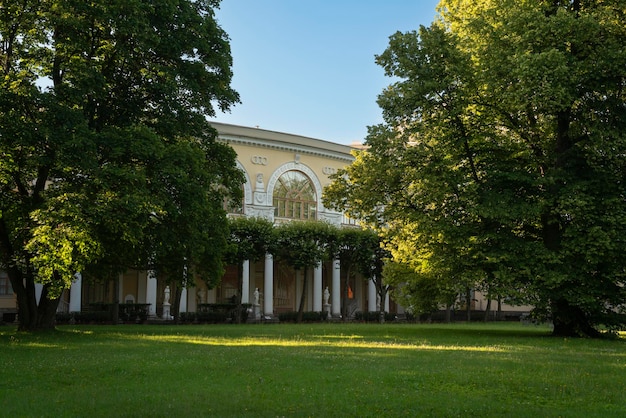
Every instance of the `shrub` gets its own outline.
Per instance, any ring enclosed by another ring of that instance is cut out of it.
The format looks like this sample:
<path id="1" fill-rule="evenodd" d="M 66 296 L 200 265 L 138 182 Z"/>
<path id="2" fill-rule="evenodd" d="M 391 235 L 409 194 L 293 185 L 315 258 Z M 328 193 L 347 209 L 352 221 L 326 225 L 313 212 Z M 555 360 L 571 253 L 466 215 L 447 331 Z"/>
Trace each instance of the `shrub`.
<path id="1" fill-rule="evenodd" d="M 380 318 L 380 312 L 378 311 L 365 312 L 361 311 L 357 311 L 354 318 L 358 321 L 369 322 L 379 322 Z M 391 322 L 396 319 L 396 315 L 392 313 L 385 312 L 385 322 Z"/>
<path id="2" fill-rule="evenodd" d="M 308 311 L 303 313 L 302 322 L 320 322 L 326 320 L 328 314 L 326 311 L 320 312 L 314 312 Z M 297 322 L 298 312 L 293 311 L 291 312 L 286 312 L 278 314 L 280 322 Z"/>
<path id="3" fill-rule="evenodd" d="M 196 321 L 197 317 L 197 316 L 195 312 L 181 312 L 179 315 L 179 321 L 182 323 L 192 323 Z"/>
<path id="4" fill-rule="evenodd" d="M 55 318 L 56 323 L 59 324 L 68 324 L 71 322 L 72 318 L 74 315 L 73 313 L 65 312 L 57 312 Z"/>
<path id="5" fill-rule="evenodd" d="M 237 316 L 237 312 L 239 305 L 234 303 L 206 303 L 198 305 L 197 318 L 198 322 L 214 322 L 212 323 L 231 321 L 236 323 Z M 249 312 L 248 312 L 252 305 L 248 303 L 241 304 L 241 319 L 242 323 L 246 323 L 248 316 Z M 209 318 L 206 320 L 203 318 Z"/>
<path id="6" fill-rule="evenodd" d="M 107 323 L 111 322 L 111 313 L 108 311 L 86 311 L 84 312 L 78 312 L 74 313 L 74 317 L 77 323 L 87 324 L 90 323 L 94 323 L 98 324 Z"/>
<path id="7" fill-rule="evenodd" d="M 225 322 L 228 317 L 226 313 L 222 312 L 210 312 L 196 312 L 196 316 L 197 322 L 202 323 L 220 323 Z"/>
<path id="8" fill-rule="evenodd" d="M 123 303 L 119 305 L 119 320 L 126 322 L 134 322 L 136 321 L 143 322 L 147 319 L 148 315 L 148 309 L 150 304 Z"/>

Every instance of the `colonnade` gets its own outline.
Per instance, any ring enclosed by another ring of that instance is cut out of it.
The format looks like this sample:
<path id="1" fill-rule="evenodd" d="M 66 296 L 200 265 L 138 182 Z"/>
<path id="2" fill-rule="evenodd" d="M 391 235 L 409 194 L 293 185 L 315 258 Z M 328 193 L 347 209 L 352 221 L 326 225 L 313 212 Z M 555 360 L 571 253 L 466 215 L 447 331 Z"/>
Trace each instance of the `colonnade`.
<path id="1" fill-rule="evenodd" d="M 262 314 L 267 317 L 273 317 L 274 313 L 274 262 L 272 254 L 267 254 L 264 259 L 263 302 L 261 309 Z M 341 285 L 340 281 L 341 267 L 339 260 L 333 260 L 332 265 L 329 289 L 330 295 L 330 314 L 334 317 L 339 317 L 341 313 Z M 148 315 L 153 318 L 157 316 L 157 277 L 155 271 L 149 270 L 146 275 L 145 292 L 145 303 L 149 304 Z M 320 312 L 327 308 L 323 304 L 322 267 L 319 263 L 313 270 L 312 297 L 312 311 Z M 69 290 L 69 312 L 79 312 L 81 308 L 82 282 L 82 275 L 77 272 Z M 251 287 L 251 267 L 249 261 L 244 261 L 243 266 L 242 303 L 250 303 Z M 367 292 L 368 298 L 367 311 L 378 311 L 376 286 L 373 281 L 369 279 Z M 187 288 L 182 291 L 180 306 L 180 312 L 187 312 Z M 385 302 L 385 310 L 388 311 L 389 305 L 389 296 L 387 295 Z M 137 294 L 137 302 L 140 302 L 141 297 Z"/>

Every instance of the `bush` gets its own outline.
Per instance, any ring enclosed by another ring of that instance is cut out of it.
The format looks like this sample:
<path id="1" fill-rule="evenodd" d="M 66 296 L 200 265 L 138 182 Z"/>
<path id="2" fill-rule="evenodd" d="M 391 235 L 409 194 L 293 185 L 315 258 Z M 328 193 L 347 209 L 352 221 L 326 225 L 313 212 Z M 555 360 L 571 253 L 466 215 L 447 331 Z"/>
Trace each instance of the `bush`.
<path id="1" fill-rule="evenodd" d="M 74 316 L 76 323 L 80 323 L 84 324 L 93 323 L 99 324 L 111 322 L 111 313 L 108 311 L 87 311 L 83 312 L 78 312 L 74 313 Z"/>
<path id="2" fill-rule="evenodd" d="M 141 304 L 125 303 L 123 304 L 119 304 L 119 320 L 126 322 L 134 322 L 136 321 L 143 322 L 147 319 L 148 315 L 148 311 L 150 304 Z"/>
<path id="3" fill-rule="evenodd" d="M 57 312 L 55 318 L 55 322 L 58 324 L 69 324 L 71 321 L 74 315 L 73 313 L 65 312 Z"/>
<path id="4" fill-rule="evenodd" d="M 208 312 L 196 312 L 195 316 L 197 320 L 197 322 L 202 323 L 221 323 L 225 322 L 228 317 L 227 313 L 221 312 Z"/>
<path id="5" fill-rule="evenodd" d="M 229 320 L 236 323 L 237 317 L 237 311 L 240 305 L 233 303 L 206 303 L 204 304 L 199 304 L 198 307 L 197 318 L 198 322 L 209 322 L 215 323 L 220 322 L 225 322 Z M 241 306 L 241 319 L 242 323 L 246 323 L 248 316 L 249 312 L 248 312 L 252 305 L 248 303 L 243 303 Z M 204 318 L 209 318 L 206 321 Z"/>
<path id="6" fill-rule="evenodd" d="M 302 322 L 321 322 L 326 320 L 328 315 L 327 311 L 319 312 L 314 312 L 308 311 L 303 313 Z M 298 312 L 293 311 L 291 312 L 285 312 L 278 315 L 280 322 L 297 322 Z"/>
<path id="7" fill-rule="evenodd" d="M 355 321 L 372 322 L 379 322 L 380 318 L 380 311 L 374 311 L 370 312 L 357 311 L 355 314 Z M 385 322 L 391 322 L 396 319 L 396 315 L 392 313 L 385 312 Z"/>
<path id="8" fill-rule="evenodd" d="M 179 315 L 179 321 L 182 323 L 192 323 L 196 321 L 197 317 L 197 316 L 195 312 L 181 312 Z"/>

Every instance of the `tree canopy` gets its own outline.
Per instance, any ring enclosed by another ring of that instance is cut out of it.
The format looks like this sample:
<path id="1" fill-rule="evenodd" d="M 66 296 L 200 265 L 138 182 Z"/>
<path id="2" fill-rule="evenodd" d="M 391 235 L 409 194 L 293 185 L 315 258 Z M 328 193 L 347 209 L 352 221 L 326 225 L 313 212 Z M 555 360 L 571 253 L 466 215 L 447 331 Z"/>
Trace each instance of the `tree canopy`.
<path id="1" fill-rule="evenodd" d="M 626 249 L 626 93 L 626 4 L 622 1 L 442 0 L 438 6 L 439 16 L 431 26 L 391 36 L 388 48 L 376 59 L 388 75 L 397 79 L 378 98 L 385 123 L 369 128 L 365 151 L 359 152 L 353 165 L 337 173 L 327 194 L 336 207 L 345 207 L 350 215 L 376 226 L 390 237 L 395 256 L 407 238 L 415 250 L 401 254 L 416 272 L 484 288 L 535 306 L 535 313 L 552 321 L 556 335 L 596 335 L 599 326 L 616 327 L 626 326 L 623 253 Z"/>
<path id="2" fill-rule="evenodd" d="M 273 250 L 275 237 L 273 223 L 265 218 L 239 217 L 229 218 L 228 225 L 229 229 L 228 243 L 226 253 L 226 263 L 236 265 L 238 270 L 238 296 L 237 322 L 241 323 L 243 287 L 243 266 L 245 261 L 256 262 L 264 258 L 266 254 Z"/>
<path id="3" fill-rule="evenodd" d="M 221 272 L 221 261 L 227 231 L 223 201 L 227 195 L 239 196 L 243 177 L 236 168 L 234 150 L 216 140 L 216 133 L 207 120 L 217 109 L 225 110 L 238 101 L 238 95 L 230 86 L 232 60 L 227 36 L 213 17 L 219 0 L 149 1 L 145 0 L 80 2 L 72 0 L 24 1 L 3 4 L 0 13 L 0 266 L 7 271 L 19 304 L 20 329 L 34 329 L 51 326 L 59 295 L 70 284 L 75 272 L 85 270 L 118 272 L 129 267 L 153 267 L 182 277 L 183 269 L 195 269 L 205 277 L 214 277 Z M 35 302 L 34 282 L 45 285 L 39 306 Z"/>
<path id="4" fill-rule="evenodd" d="M 316 221 L 297 221 L 279 224 L 274 231 L 275 237 L 273 243 L 274 247 L 273 252 L 277 260 L 285 263 L 297 271 L 302 271 L 302 291 L 298 310 L 297 323 L 302 321 L 308 278 L 308 272 L 330 258 L 332 247 L 337 241 L 337 229 L 328 223 Z"/>
<path id="5" fill-rule="evenodd" d="M 373 229 L 347 227 L 336 230 L 336 240 L 330 248 L 333 256 L 340 260 L 342 269 L 346 270 L 341 301 L 341 314 L 346 322 L 349 318 L 348 306 L 349 296 L 348 298 L 350 280 L 360 274 L 365 281 L 371 280 L 375 286 L 378 299 L 384 301 L 389 287 L 383 280 L 383 266 L 389 255 L 387 251 L 381 247 L 381 241 L 379 235 Z M 381 321 L 384 321 L 384 302 L 379 304 Z"/>

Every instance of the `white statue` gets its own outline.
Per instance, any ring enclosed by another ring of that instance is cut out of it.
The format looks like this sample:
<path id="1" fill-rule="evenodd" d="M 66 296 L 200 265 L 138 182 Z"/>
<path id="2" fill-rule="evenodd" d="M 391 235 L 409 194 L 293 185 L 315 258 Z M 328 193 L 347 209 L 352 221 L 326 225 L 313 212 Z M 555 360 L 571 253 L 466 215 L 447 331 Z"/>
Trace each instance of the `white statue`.
<path id="1" fill-rule="evenodd" d="M 263 191 L 264 189 L 263 175 L 262 173 L 258 173 L 256 177 L 256 181 L 255 190 L 259 191 Z"/>
<path id="2" fill-rule="evenodd" d="M 204 302 L 205 304 L 205 292 L 204 288 L 200 288 L 197 293 L 198 295 L 199 303 L 203 304 Z"/>
<path id="3" fill-rule="evenodd" d="M 166 286 L 164 294 L 164 304 L 169 304 L 170 298 L 170 290 L 169 286 Z"/>
<path id="4" fill-rule="evenodd" d="M 328 287 L 329 286 L 326 286 L 323 292 L 323 297 L 324 305 L 328 305 L 329 298 L 330 294 Z"/>
<path id="5" fill-rule="evenodd" d="M 255 288 L 254 295 L 254 303 L 255 305 L 259 305 L 259 289 L 257 288 Z"/>

